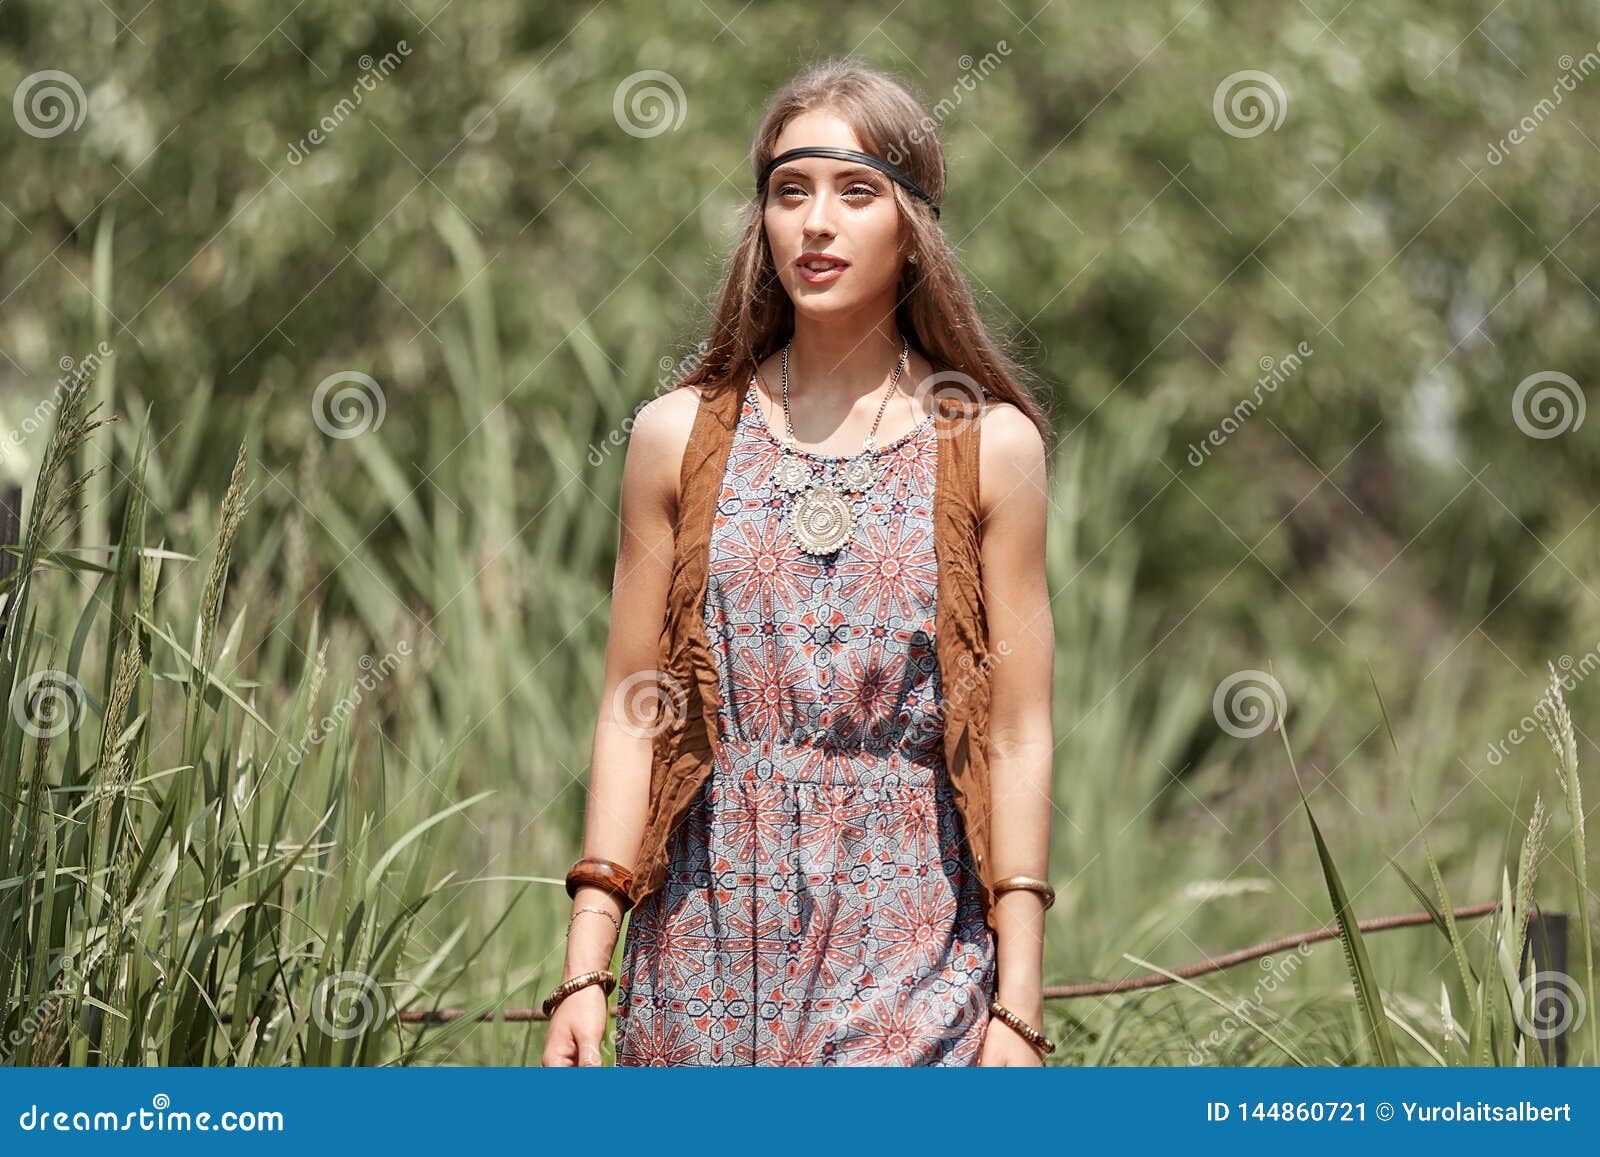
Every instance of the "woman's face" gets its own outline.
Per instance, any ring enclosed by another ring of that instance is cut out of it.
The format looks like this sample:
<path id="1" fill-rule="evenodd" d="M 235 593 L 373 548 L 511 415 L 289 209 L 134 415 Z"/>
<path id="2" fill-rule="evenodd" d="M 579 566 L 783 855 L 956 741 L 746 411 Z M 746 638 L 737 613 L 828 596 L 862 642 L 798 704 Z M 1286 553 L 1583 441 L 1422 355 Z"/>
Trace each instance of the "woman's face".
<path id="1" fill-rule="evenodd" d="M 764 205 L 764 224 L 778 276 L 798 312 L 811 316 L 852 312 L 895 293 L 904 261 L 902 249 L 903 224 L 889 178 L 869 166 L 823 157 L 804 157 L 783 164 L 770 175 Z M 831 113 L 820 111 L 798 115 L 785 126 L 776 141 L 774 155 L 802 146 L 830 146 L 865 151 L 849 125 Z M 828 271 L 814 271 L 801 263 L 807 255 L 834 259 Z"/>

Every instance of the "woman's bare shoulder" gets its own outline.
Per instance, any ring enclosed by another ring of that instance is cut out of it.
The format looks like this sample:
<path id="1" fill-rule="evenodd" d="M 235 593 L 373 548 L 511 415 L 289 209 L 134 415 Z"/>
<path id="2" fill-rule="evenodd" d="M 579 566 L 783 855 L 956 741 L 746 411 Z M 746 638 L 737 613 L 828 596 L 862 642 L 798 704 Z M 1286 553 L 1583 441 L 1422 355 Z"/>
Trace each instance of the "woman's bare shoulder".
<path id="1" fill-rule="evenodd" d="M 637 411 L 633 420 L 633 438 L 637 439 L 642 436 L 649 439 L 670 441 L 681 436 L 681 442 L 686 443 L 702 396 L 701 387 L 689 385 L 680 385 L 650 400 Z M 663 448 L 657 444 L 653 449 Z"/>
<path id="2" fill-rule="evenodd" d="M 980 508 L 985 517 L 1001 500 L 1013 495 L 1024 485 L 1042 488 L 1045 475 L 1045 448 L 1041 432 L 1030 417 L 1014 403 L 990 395 L 986 400 L 979 421 L 979 472 Z"/>
<path id="3" fill-rule="evenodd" d="M 1032 419 L 1016 404 L 989 393 L 985 398 L 980 418 L 981 430 L 987 440 L 997 440 L 1009 450 L 1027 449 L 1037 443 L 1042 450 L 1042 439 Z"/>
<path id="4" fill-rule="evenodd" d="M 675 510 L 679 480 L 684 455 L 703 393 L 699 386 L 680 385 L 650 400 L 634 416 L 629 437 L 628 458 L 647 486 L 669 510 Z"/>

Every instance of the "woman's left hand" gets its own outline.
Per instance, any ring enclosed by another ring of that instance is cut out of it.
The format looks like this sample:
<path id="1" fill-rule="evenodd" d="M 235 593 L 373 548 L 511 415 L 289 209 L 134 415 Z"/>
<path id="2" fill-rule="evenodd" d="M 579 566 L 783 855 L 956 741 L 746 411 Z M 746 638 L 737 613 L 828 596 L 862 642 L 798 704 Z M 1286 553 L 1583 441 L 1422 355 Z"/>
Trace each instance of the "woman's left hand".
<path id="1" fill-rule="evenodd" d="M 990 1017 L 982 1045 L 979 1066 L 1043 1067 L 1044 1062 L 1039 1050 L 1007 1024 L 996 1017 Z"/>

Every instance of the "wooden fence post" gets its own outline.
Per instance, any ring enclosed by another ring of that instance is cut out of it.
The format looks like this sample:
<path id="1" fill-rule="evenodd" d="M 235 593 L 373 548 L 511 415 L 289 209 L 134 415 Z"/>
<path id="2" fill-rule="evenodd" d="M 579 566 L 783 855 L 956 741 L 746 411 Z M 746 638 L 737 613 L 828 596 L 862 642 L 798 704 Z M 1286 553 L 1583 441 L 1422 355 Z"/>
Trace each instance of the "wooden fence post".
<path id="1" fill-rule="evenodd" d="M 1587 998 L 1568 971 L 1568 918 L 1565 914 L 1537 909 L 1530 925 L 1522 967 L 1524 982 L 1532 978 L 1534 984 L 1531 1003 L 1537 1028 L 1542 1009 L 1553 1008 L 1555 1023 L 1548 1035 L 1537 1034 L 1542 1046 L 1553 1065 L 1565 1066 L 1567 1059 L 1567 1033 L 1578 1026 L 1573 1011 L 1580 1008 L 1586 1016 L 1595 1012 L 1585 1008 Z"/>
<path id="2" fill-rule="evenodd" d="M 19 485 L 7 484 L 0 487 L 0 545 L 20 546 L 22 518 L 22 490 Z M 16 572 L 21 560 L 8 552 L 0 551 L 0 580 L 4 580 Z M 4 607 L 0 609 L 0 638 L 4 635 L 7 621 L 14 598 L 7 596 Z"/>

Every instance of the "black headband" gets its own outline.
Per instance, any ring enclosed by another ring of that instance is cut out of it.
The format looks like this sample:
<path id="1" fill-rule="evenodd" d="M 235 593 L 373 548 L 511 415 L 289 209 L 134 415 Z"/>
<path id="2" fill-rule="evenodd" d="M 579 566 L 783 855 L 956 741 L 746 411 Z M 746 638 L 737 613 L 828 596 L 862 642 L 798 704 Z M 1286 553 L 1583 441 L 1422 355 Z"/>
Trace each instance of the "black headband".
<path id="1" fill-rule="evenodd" d="M 940 209 L 933 197 L 891 163 L 867 153 L 849 149 L 819 146 L 809 146 L 791 149 L 771 159 L 762 170 L 757 183 L 758 195 L 763 191 L 774 168 L 789 160 L 801 157 L 812 156 L 855 161 L 869 166 L 879 171 L 899 184 L 912 194 L 929 204 L 935 217 L 939 217 Z"/>

